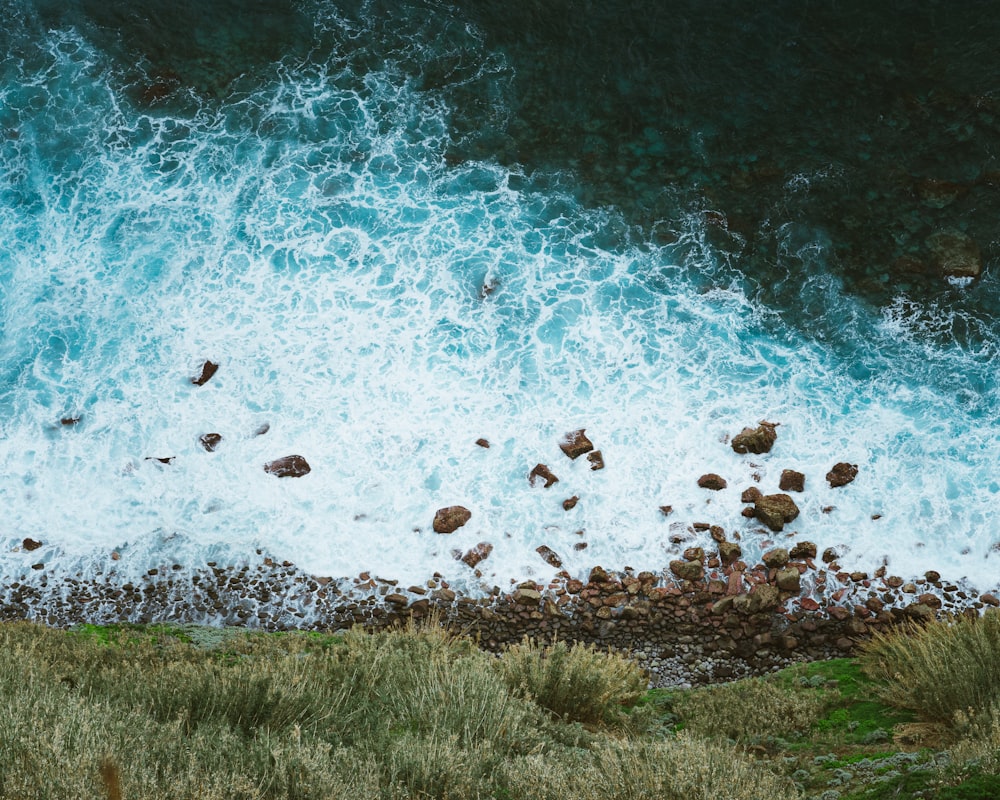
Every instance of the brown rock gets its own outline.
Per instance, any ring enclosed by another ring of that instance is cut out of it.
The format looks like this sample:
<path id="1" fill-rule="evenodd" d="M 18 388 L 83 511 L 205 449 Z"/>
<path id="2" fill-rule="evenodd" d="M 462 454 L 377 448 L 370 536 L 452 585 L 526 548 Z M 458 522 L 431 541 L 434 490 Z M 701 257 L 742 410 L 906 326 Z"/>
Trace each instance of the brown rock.
<path id="1" fill-rule="evenodd" d="M 471 511 L 463 506 L 457 505 L 439 509 L 435 514 L 433 522 L 433 529 L 436 533 L 449 534 L 453 532 L 467 523 L 471 517 Z"/>
<path id="2" fill-rule="evenodd" d="M 741 545 L 731 542 L 720 542 L 718 548 L 718 553 L 723 565 L 728 566 L 732 564 L 740 558 L 742 554 Z"/>
<path id="3" fill-rule="evenodd" d="M 522 605 L 530 605 L 537 606 L 541 599 L 542 595 L 537 590 L 524 587 L 518 587 L 513 594 L 512 598 L 515 603 Z"/>
<path id="4" fill-rule="evenodd" d="M 490 442 L 484 438 L 480 438 L 476 440 L 475 444 L 482 448 L 486 449 L 490 449 Z"/>
<path id="5" fill-rule="evenodd" d="M 858 473 L 858 466 L 843 462 L 839 462 L 826 474 L 826 479 L 832 488 L 836 488 L 851 483 L 856 477 Z"/>
<path id="6" fill-rule="evenodd" d="M 562 506 L 564 510 L 568 511 L 574 508 L 577 504 L 579 500 L 579 497 L 575 495 L 563 501 Z"/>
<path id="7" fill-rule="evenodd" d="M 557 568 L 561 568 L 562 562 L 558 555 L 552 549 L 545 545 L 542 545 L 535 549 L 537 553 L 551 566 Z"/>
<path id="8" fill-rule="evenodd" d="M 40 548 L 44 544 L 40 541 L 38 541 L 31 538 L 24 538 L 22 542 L 22 549 L 25 551 L 30 552 Z"/>
<path id="9" fill-rule="evenodd" d="M 764 495 L 756 501 L 754 509 L 754 516 L 774 531 L 781 531 L 785 523 L 791 522 L 798 516 L 799 510 L 790 496 L 786 494 Z"/>
<path id="10" fill-rule="evenodd" d="M 762 421 L 756 429 L 744 428 L 740 433 L 733 437 L 731 444 L 733 450 L 737 453 L 744 454 L 749 453 L 762 454 L 770 451 L 776 439 L 776 424 Z"/>
<path id="11" fill-rule="evenodd" d="M 934 570 L 927 570 L 924 576 L 927 581 L 932 583 L 936 583 L 940 581 L 941 577 L 940 573 Z"/>
<path id="12" fill-rule="evenodd" d="M 587 454 L 588 461 L 590 462 L 592 471 L 604 469 L 605 465 L 601 451 L 596 450 Z"/>
<path id="13" fill-rule="evenodd" d="M 709 528 L 711 537 L 717 544 L 726 541 L 724 529 L 721 526 L 713 525 Z"/>
<path id="14" fill-rule="evenodd" d="M 589 575 L 588 582 L 593 583 L 605 583 L 611 581 L 611 578 L 607 571 L 601 566 L 593 566 Z"/>
<path id="15" fill-rule="evenodd" d="M 750 612 L 754 613 L 759 610 L 769 610 L 774 608 L 780 603 L 780 596 L 778 588 L 770 584 L 759 584 L 753 588 L 750 594 Z"/>
<path id="16" fill-rule="evenodd" d="M 545 464 L 538 463 L 529 474 L 529 482 L 533 487 L 538 485 L 542 481 L 544 488 L 549 488 L 559 480 L 549 469 Z"/>
<path id="17" fill-rule="evenodd" d="M 663 505 L 658 508 L 663 516 L 667 516 L 671 514 L 673 510 L 672 506 L 668 505 Z"/>
<path id="18" fill-rule="evenodd" d="M 272 461 L 265 464 L 264 468 L 265 472 L 282 478 L 287 477 L 298 477 L 303 476 L 309 473 L 311 469 L 304 457 L 300 455 L 290 455 Z"/>
<path id="19" fill-rule="evenodd" d="M 704 488 L 716 491 L 724 489 L 727 487 L 727 482 L 719 475 L 713 473 L 709 473 L 702 476 L 698 480 L 698 486 Z"/>
<path id="20" fill-rule="evenodd" d="M 789 562 L 789 552 L 784 548 L 775 548 L 762 554 L 762 562 L 769 568 L 778 568 L 783 567 Z"/>
<path id="21" fill-rule="evenodd" d="M 669 565 L 671 572 L 677 577 L 682 580 L 696 582 L 701 580 L 704 575 L 704 569 L 701 563 L 696 561 L 690 561 L 672 560 Z"/>
<path id="22" fill-rule="evenodd" d="M 685 550 L 683 554 L 683 558 L 688 561 L 703 563 L 705 559 L 705 553 L 702 547 L 690 547 Z"/>
<path id="23" fill-rule="evenodd" d="M 824 550 L 822 556 L 822 560 L 824 563 L 829 564 L 835 561 L 839 558 L 840 554 L 835 548 L 829 547 Z"/>
<path id="24" fill-rule="evenodd" d="M 594 446 L 590 440 L 585 436 L 585 429 L 580 429 L 566 434 L 559 446 L 562 451 L 569 457 L 574 460 L 580 456 L 593 450 Z"/>
<path id="25" fill-rule="evenodd" d="M 741 502 L 746 503 L 756 503 L 763 495 L 761 491 L 757 487 L 751 486 L 744 490 L 741 496 Z"/>
<path id="26" fill-rule="evenodd" d="M 985 604 L 995 607 L 1000 605 L 1000 598 L 998 598 L 993 594 L 988 593 L 979 595 L 979 600 Z"/>
<path id="27" fill-rule="evenodd" d="M 939 597 L 931 593 L 923 593 L 918 596 L 917 602 L 923 605 L 936 609 L 941 608 L 942 602 Z"/>
<path id="28" fill-rule="evenodd" d="M 203 385 L 214 376 L 220 366 L 207 359 L 202 366 L 201 370 L 198 376 L 191 379 L 192 384 L 200 386 Z"/>
<path id="29" fill-rule="evenodd" d="M 805 477 L 803 473 L 792 470 L 786 469 L 782 471 L 779 483 L 779 489 L 784 492 L 789 491 L 804 492 L 804 483 Z"/>
<path id="30" fill-rule="evenodd" d="M 799 570 L 793 567 L 789 567 L 778 570 L 775 581 L 778 588 L 782 591 L 798 593 L 801 588 Z"/>
<path id="31" fill-rule="evenodd" d="M 208 433 L 203 435 L 199 439 L 200 443 L 207 452 L 214 452 L 221 442 L 223 437 L 218 433 Z"/>
<path id="32" fill-rule="evenodd" d="M 795 544 L 790 550 L 789 555 L 791 559 L 796 560 L 814 559 L 817 554 L 817 545 L 808 541 L 803 541 Z"/>
<path id="33" fill-rule="evenodd" d="M 485 542 L 481 542 L 466 552 L 460 559 L 464 563 L 471 568 L 474 568 L 491 554 L 493 548 L 492 544 Z"/>

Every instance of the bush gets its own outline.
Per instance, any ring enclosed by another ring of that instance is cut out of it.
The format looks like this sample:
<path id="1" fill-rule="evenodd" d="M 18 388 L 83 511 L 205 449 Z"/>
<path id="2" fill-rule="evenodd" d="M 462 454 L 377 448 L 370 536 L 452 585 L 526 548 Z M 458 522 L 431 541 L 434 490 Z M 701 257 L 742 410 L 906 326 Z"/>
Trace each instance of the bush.
<path id="1" fill-rule="evenodd" d="M 643 671 L 622 656 L 577 643 L 570 648 L 563 641 L 547 646 L 540 646 L 526 638 L 522 643 L 509 648 L 500 659 L 500 668 L 510 690 L 527 697 L 562 720 L 586 723 L 622 724 L 624 720 L 622 708 L 634 705 L 646 690 L 648 683 Z"/>
<path id="2" fill-rule="evenodd" d="M 754 678 L 723 685 L 686 692 L 673 699 L 673 711 L 683 722 L 686 730 L 704 736 L 728 738 L 741 743 L 755 742 L 765 737 L 782 737 L 807 730 L 819 719 L 826 706 L 825 693 L 814 689 L 791 689 L 780 686 L 768 679 Z"/>
<path id="3" fill-rule="evenodd" d="M 863 670 L 876 681 L 877 695 L 890 705 L 911 710 L 922 720 L 948 726 L 960 734 L 961 714 L 977 716 L 980 724 L 988 724 L 995 708 L 994 702 L 1000 695 L 1000 612 L 989 612 L 980 618 L 962 617 L 945 621 L 930 622 L 923 627 L 911 625 L 902 630 L 877 635 L 863 648 L 860 658 Z"/>

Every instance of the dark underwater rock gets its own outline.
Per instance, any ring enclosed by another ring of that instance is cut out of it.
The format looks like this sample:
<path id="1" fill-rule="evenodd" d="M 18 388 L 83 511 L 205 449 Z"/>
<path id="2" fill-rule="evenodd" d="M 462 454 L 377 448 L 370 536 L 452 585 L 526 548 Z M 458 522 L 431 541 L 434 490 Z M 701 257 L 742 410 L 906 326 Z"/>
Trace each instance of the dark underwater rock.
<path id="1" fill-rule="evenodd" d="M 956 230 L 945 230 L 932 234 L 926 241 L 934 267 L 944 276 L 962 278 L 978 278 L 982 270 L 982 257 L 978 245 L 967 235 Z"/>

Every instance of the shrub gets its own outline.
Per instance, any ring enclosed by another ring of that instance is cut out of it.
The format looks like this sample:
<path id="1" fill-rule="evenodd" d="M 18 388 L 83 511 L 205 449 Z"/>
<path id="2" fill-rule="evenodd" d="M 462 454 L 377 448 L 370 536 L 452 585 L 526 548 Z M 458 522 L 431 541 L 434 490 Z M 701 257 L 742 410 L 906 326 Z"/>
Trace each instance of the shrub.
<path id="1" fill-rule="evenodd" d="M 980 618 L 962 617 L 945 621 L 933 621 L 922 627 L 911 625 L 901 630 L 877 635 L 863 648 L 860 658 L 863 670 L 876 681 L 876 694 L 886 702 L 897 707 L 912 710 L 924 721 L 946 725 L 957 730 L 961 720 L 955 714 L 972 714 L 988 720 L 994 712 L 993 702 L 1000 694 L 1000 612 L 989 612 Z"/>
<path id="2" fill-rule="evenodd" d="M 765 737 L 780 737 L 809 729 L 820 717 L 826 705 L 825 693 L 814 689 L 791 689 L 780 686 L 768 679 L 755 678 L 683 693 L 674 698 L 673 709 L 683 722 L 686 730 L 703 736 L 722 737 L 743 743 L 759 740 Z"/>
<path id="3" fill-rule="evenodd" d="M 637 666 L 620 655 L 595 649 L 578 643 L 569 648 L 564 641 L 543 647 L 528 638 L 521 643 L 508 648 L 499 662 L 501 672 L 511 690 L 527 697 L 562 720 L 590 723 L 621 724 L 624 720 L 621 708 L 634 705 L 647 688 L 648 682 L 644 674 Z"/>

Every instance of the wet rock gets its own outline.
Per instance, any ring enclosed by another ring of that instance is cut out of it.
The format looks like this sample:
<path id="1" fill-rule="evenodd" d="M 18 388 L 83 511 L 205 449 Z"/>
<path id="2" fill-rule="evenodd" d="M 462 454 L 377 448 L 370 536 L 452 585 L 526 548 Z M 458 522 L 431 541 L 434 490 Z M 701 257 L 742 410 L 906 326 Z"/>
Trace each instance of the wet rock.
<path id="1" fill-rule="evenodd" d="M 986 593 L 979 596 L 980 601 L 987 605 L 995 607 L 1000 606 L 1000 598 L 997 598 L 995 594 L 990 593 Z"/>
<path id="2" fill-rule="evenodd" d="M 668 505 L 663 505 L 658 508 L 663 516 L 669 516 L 673 511 L 672 506 Z"/>
<path id="3" fill-rule="evenodd" d="M 258 436 L 266 434 L 270 429 L 269 423 L 263 423 L 255 430 L 254 435 Z"/>
<path id="4" fill-rule="evenodd" d="M 574 508 L 577 504 L 579 500 L 578 496 L 575 495 L 563 501 L 562 506 L 564 510 L 568 511 Z"/>
<path id="5" fill-rule="evenodd" d="M 71 416 L 69 417 L 62 417 L 60 420 L 60 424 L 64 426 L 72 426 L 78 424 L 81 420 L 81 416 Z"/>
<path id="6" fill-rule="evenodd" d="M 775 548 L 766 552 L 762 556 L 762 562 L 769 568 L 777 568 L 785 566 L 789 560 L 789 552 L 784 548 Z"/>
<path id="7" fill-rule="evenodd" d="M 779 569 L 776 575 L 775 582 L 778 588 L 782 591 L 798 593 L 801 587 L 800 580 L 801 580 L 799 570 L 793 567 Z"/>
<path id="8" fill-rule="evenodd" d="M 535 549 L 537 553 L 550 565 L 558 569 L 562 567 L 562 562 L 558 555 L 552 549 L 545 545 L 542 545 Z"/>
<path id="9" fill-rule="evenodd" d="M 701 563 L 697 561 L 688 561 L 674 560 L 670 562 L 669 567 L 672 573 L 681 580 L 696 582 L 701 580 L 704 575 L 704 569 Z"/>
<path id="10" fill-rule="evenodd" d="M 779 483 L 779 489 L 784 492 L 789 491 L 804 492 L 804 483 L 805 477 L 803 473 L 792 470 L 786 469 L 782 471 Z"/>
<path id="11" fill-rule="evenodd" d="M 587 457 L 591 465 L 591 470 L 594 471 L 604 469 L 605 465 L 601 451 L 594 451 L 589 453 Z"/>
<path id="12" fill-rule="evenodd" d="M 549 469 L 547 465 L 539 463 L 533 468 L 529 474 L 529 481 L 532 486 L 536 486 L 542 482 L 544 488 L 549 488 L 559 480 Z"/>
<path id="13" fill-rule="evenodd" d="M 692 547 L 685 549 L 683 554 L 683 558 L 688 561 L 703 563 L 705 560 L 705 553 L 702 547 Z"/>
<path id="14" fill-rule="evenodd" d="M 752 614 L 759 610 L 769 610 L 774 608 L 780 603 L 780 593 L 777 587 L 770 584 L 759 584 L 750 592 L 750 604 L 749 609 Z"/>
<path id="15" fill-rule="evenodd" d="M 475 568 L 479 563 L 487 558 L 491 553 L 493 549 L 493 545 L 485 542 L 481 542 L 461 556 L 460 560 L 471 568 Z"/>
<path id="16" fill-rule="evenodd" d="M 840 556 L 839 552 L 836 548 L 830 547 L 823 550 L 822 559 L 823 563 L 829 564 L 837 560 Z"/>
<path id="17" fill-rule="evenodd" d="M 42 547 L 43 543 L 39 541 L 35 540 L 31 538 L 24 538 L 21 545 L 23 550 L 29 552 L 33 551 Z"/>
<path id="18" fill-rule="evenodd" d="M 756 503 L 764 494 L 756 487 L 749 487 L 743 491 L 741 495 L 741 502 L 746 503 Z"/>
<path id="19" fill-rule="evenodd" d="M 967 235 L 956 230 L 945 230 L 933 234 L 927 239 L 926 244 L 929 250 L 932 264 L 943 276 L 961 278 L 978 278 L 982 270 L 982 258 L 978 245 Z"/>
<path id="20" fill-rule="evenodd" d="M 926 178 L 918 181 L 915 188 L 918 196 L 926 206 L 939 209 L 949 205 L 961 197 L 968 191 L 968 187 L 962 184 L 950 181 L 930 178 Z"/>
<path id="21" fill-rule="evenodd" d="M 176 457 L 146 457 L 145 460 L 148 461 L 153 461 L 157 462 L 161 464 L 169 465 Z"/>
<path id="22" fill-rule="evenodd" d="M 445 534 L 450 534 L 467 523 L 471 517 L 471 511 L 461 505 L 457 505 L 439 509 L 435 514 L 433 522 L 433 530 L 438 533 Z"/>
<path id="23" fill-rule="evenodd" d="M 560 449 L 569 457 L 574 460 L 580 456 L 590 452 L 594 449 L 594 445 L 585 435 L 585 429 L 580 429 L 566 434 L 560 444 Z"/>
<path id="24" fill-rule="evenodd" d="M 727 487 L 727 481 L 717 474 L 709 473 L 701 476 L 698 480 L 698 486 L 704 488 L 716 491 L 724 489 Z"/>
<path id="25" fill-rule="evenodd" d="M 206 451 L 213 453 L 221 442 L 223 437 L 218 433 L 208 433 L 203 435 L 199 438 L 199 442 Z"/>
<path id="26" fill-rule="evenodd" d="M 534 606 L 538 605 L 542 597 L 540 592 L 534 589 L 523 586 L 516 589 L 512 596 L 513 601 L 519 605 Z"/>
<path id="27" fill-rule="evenodd" d="M 927 570 L 924 576 L 927 581 L 932 583 L 936 583 L 940 581 L 941 577 L 940 573 L 934 570 Z"/>
<path id="28" fill-rule="evenodd" d="M 588 582 L 593 583 L 605 583 L 611 580 L 609 573 L 601 566 L 594 566 L 589 574 Z"/>
<path id="29" fill-rule="evenodd" d="M 192 384 L 200 386 L 203 385 L 211 379 L 217 371 L 219 367 L 219 365 L 208 360 L 206 360 L 202 366 L 199 375 L 191 379 Z"/>
<path id="30" fill-rule="evenodd" d="M 265 472 L 269 473 L 281 478 L 288 477 L 300 477 L 309 473 L 311 469 L 305 458 L 300 455 L 289 455 L 269 462 L 264 466 Z"/>
<path id="31" fill-rule="evenodd" d="M 720 543 L 726 541 L 725 531 L 721 526 L 713 525 L 709 529 L 711 538 L 717 543 Z"/>
<path id="32" fill-rule="evenodd" d="M 817 545 L 808 541 L 803 541 L 795 544 L 791 549 L 789 553 L 790 558 L 796 560 L 814 559 L 817 554 Z"/>
<path id="33" fill-rule="evenodd" d="M 826 474 L 826 479 L 832 488 L 837 488 L 851 483 L 856 477 L 858 473 L 858 466 L 843 462 L 839 462 Z"/>
<path id="34" fill-rule="evenodd" d="M 918 596 L 917 602 L 934 609 L 939 609 L 942 605 L 942 600 L 937 596 L 931 593 L 923 593 Z"/>
<path id="35" fill-rule="evenodd" d="M 762 421 L 756 429 L 744 428 L 740 433 L 733 437 L 731 444 L 732 448 L 736 453 L 743 454 L 749 453 L 760 454 L 770 452 L 776 439 L 776 424 Z"/>
<path id="36" fill-rule="evenodd" d="M 754 508 L 754 516 L 774 531 L 781 531 L 785 523 L 792 522 L 798 515 L 800 511 L 790 496 L 786 494 L 764 495 L 756 501 Z"/>
<path id="37" fill-rule="evenodd" d="M 729 566 L 739 559 L 742 555 L 742 550 L 739 544 L 732 542 L 720 542 L 718 548 L 719 558 L 724 566 Z"/>
<path id="38" fill-rule="evenodd" d="M 484 438 L 480 438 L 476 440 L 475 444 L 482 448 L 486 449 L 490 449 L 490 442 Z"/>

